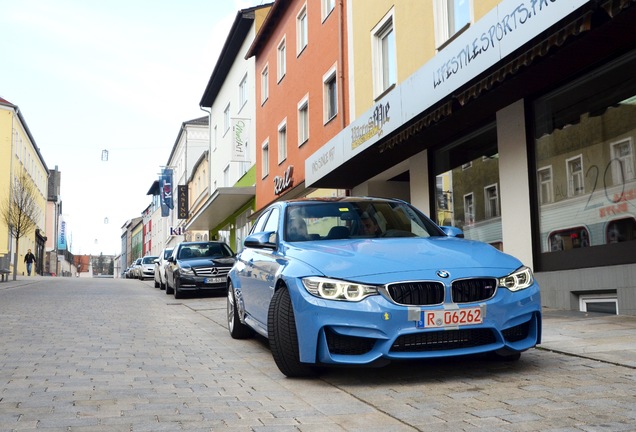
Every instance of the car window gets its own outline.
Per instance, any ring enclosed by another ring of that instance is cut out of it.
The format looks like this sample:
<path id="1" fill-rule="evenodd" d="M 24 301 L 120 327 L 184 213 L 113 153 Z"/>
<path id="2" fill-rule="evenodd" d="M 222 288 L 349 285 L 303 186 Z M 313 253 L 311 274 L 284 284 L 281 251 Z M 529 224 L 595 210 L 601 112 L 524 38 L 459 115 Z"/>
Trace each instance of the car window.
<path id="1" fill-rule="evenodd" d="M 250 234 L 261 232 L 263 231 L 263 227 L 269 216 L 270 212 L 271 211 L 267 211 L 260 215 L 250 232 Z"/>
<path id="2" fill-rule="evenodd" d="M 271 231 L 276 232 L 278 231 L 278 227 L 280 210 L 277 208 L 273 208 L 270 213 L 270 215 L 263 229 L 264 232 Z"/>
<path id="3" fill-rule="evenodd" d="M 287 206 L 285 220 L 285 237 L 287 241 L 331 240 L 351 238 L 395 237 L 427 237 L 444 235 L 442 231 L 429 219 L 417 210 L 406 203 L 375 201 L 363 201 L 305 202 Z"/>
<path id="4" fill-rule="evenodd" d="M 143 263 L 146 264 L 152 264 L 157 257 L 155 256 L 148 256 L 143 258 Z"/>
<path id="5" fill-rule="evenodd" d="M 172 254 L 172 250 L 174 249 L 167 249 L 165 250 L 163 255 L 164 259 L 168 259 Z"/>

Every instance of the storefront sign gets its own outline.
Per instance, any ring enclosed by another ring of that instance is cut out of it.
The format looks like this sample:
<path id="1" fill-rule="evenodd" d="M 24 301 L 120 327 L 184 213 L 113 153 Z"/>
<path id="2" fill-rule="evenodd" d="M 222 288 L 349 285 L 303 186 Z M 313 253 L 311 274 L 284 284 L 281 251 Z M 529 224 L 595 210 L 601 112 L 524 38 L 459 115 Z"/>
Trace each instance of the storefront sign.
<path id="1" fill-rule="evenodd" d="M 187 219 L 189 215 L 188 212 L 188 185 L 178 185 L 178 214 L 177 219 Z"/>
<path id="2" fill-rule="evenodd" d="M 376 105 L 366 123 L 359 126 L 351 126 L 351 148 L 354 149 L 363 144 L 374 137 L 381 138 L 383 134 L 383 128 L 384 124 L 390 121 L 389 113 L 390 109 L 390 103 L 388 102 Z"/>
<path id="3" fill-rule="evenodd" d="M 169 210 L 174 208 L 173 191 L 172 187 L 173 179 L 173 170 L 168 168 L 164 168 L 160 176 L 160 191 L 161 213 L 161 217 L 167 217 L 169 214 Z"/>
<path id="4" fill-rule="evenodd" d="M 249 161 L 247 153 L 247 145 L 249 137 L 250 119 L 232 118 L 232 161 L 238 161 L 242 162 Z"/>
<path id="5" fill-rule="evenodd" d="M 274 191 L 275 195 L 279 195 L 286 190 L 293 186 L 293 166 L 290 165 L 286 170 L 283 176 L 275 176 L 273 180 L 274 182 Z"/>
<path id="6" fill-rule="evenodd" d="M 57 249 L 60 250 L 66 250 L 67 248 L 66 233 L 66 222 L 61 220 L 60 225 L 59 232 Z"/>
<path id="7" fill-rule="evenodd" d="M 178 236 L 185 235 L 186 231 L 183 227 L 179 227 L 175 228 L 173 227 L 169 227 L 169 236 Z"/>

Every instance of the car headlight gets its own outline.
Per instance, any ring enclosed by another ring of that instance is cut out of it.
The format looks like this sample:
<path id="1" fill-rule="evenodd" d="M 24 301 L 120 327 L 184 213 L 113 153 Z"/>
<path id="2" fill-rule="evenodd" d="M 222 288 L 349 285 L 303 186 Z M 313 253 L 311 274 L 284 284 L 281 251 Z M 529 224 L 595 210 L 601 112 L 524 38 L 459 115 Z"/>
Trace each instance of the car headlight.
<path id="1" fill-rule="evenodd" d="M 499 279 L 499 285 L 512 291 L 518 291 L 529 287 L 533 284 L 534 280 L 532 272 L 529 268 L 524 266 L 518 269 L 509 275 Z"/>
<path id="2" fill-rule="evenodd" d="M 181 274 L 186 275 L 193 275 L 194 273 L 192 268 L 191 267 L 187 267 L 183 266 L 185 267 L 181 267 Z"/>
<path id="3" fill-rule="evenodd" d="M 314 296 L 330 300 L 359 301 L 370 295 L 378 295 L 378 290 L 376 286 L 367 285 L 340 280 L 318 277 L 308 277 L 302 279 L 302 283 L 307 291 Z"/>

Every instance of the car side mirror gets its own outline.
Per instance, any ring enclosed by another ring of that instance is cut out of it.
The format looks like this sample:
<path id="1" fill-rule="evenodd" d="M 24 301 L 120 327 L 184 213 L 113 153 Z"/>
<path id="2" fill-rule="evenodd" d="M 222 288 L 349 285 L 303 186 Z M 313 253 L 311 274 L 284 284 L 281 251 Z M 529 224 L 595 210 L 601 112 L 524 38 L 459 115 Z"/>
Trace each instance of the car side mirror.
<path id="1" fill-rule="evenodd" d="M 171 256 L 166 260 L 169 262 L 174 263 L 175 261 L 174 257 L 172 256 Z"/>
<path id="2" fill-rule="evenodd" d="M 245 247 L 260 249 L 276 249 L 277 245 L 276 244 L 277 238 L 276 233 L 272 231 L 268 231 L 254 234 L 247 236 L 243 243 Z"/>
<path id="3" fill-rule="evenodd" d="M 444 226 L 440 227 L 445 233 L 448 237 L 451 237 L 464 238 L 464 234 L 462 230 L 458 228 L 451 226 Z"/>

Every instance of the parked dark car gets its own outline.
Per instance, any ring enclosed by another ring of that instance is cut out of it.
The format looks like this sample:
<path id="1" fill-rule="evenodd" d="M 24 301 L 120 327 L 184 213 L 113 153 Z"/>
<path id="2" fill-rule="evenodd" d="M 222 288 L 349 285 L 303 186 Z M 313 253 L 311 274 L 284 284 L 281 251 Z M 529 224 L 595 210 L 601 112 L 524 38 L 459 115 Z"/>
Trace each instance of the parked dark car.
<path id="1" fill-rule="evenodd" d="M 166 294 L 174 294 L 175 298 L 181 298 L 185 291 L 226 290 L 227 275 L 235 261 L 235 254 L 226 243 L 217 241 L 207 242 L 182 242 L 175 247 L 172 254 L 168 259 L 168 263 L 165 270 L 166 278 Z"/>

